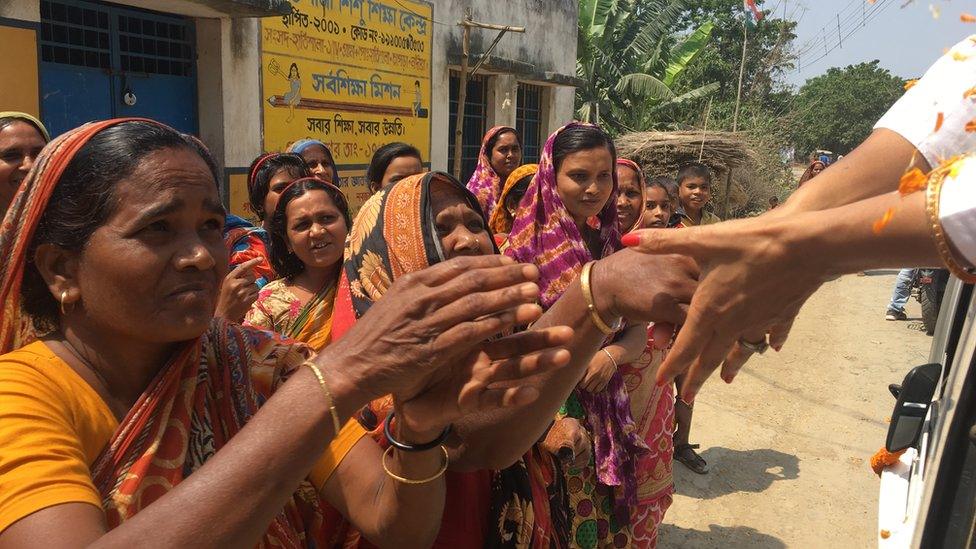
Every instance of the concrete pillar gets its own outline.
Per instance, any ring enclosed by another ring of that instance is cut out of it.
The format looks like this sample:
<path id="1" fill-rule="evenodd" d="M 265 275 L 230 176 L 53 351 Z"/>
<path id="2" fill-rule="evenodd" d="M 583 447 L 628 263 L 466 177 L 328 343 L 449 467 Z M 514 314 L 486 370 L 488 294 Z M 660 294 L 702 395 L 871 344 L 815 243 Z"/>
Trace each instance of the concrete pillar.
<path id="1" fill-rule="evenodd" d="M 258 47 L 258 19 L 196 19 L 198 60 L 197 64 L 199 123 L 201 137 L 227 169 L 246 167 L 262 151 L 261 131 L 260 54 Z"/>
<path id="2" fill-rule="evenodd" d="M 0 17 L 25 21 L 36 22 L 40 22 L 40 4 L 39 0 L 4 0 L 0 2 Z"/>
<path id="3" fill-rule="evenodd" d="M 547 136 L 564 125 L 575 119 L 575 111 L 574 107 L 575 95 L 575 89 L 570 87 L 559 86 L 557 87 L 550 87 L 545 90 L 543 103 L 545 108 L 544 112 L 545 132 Z"/>

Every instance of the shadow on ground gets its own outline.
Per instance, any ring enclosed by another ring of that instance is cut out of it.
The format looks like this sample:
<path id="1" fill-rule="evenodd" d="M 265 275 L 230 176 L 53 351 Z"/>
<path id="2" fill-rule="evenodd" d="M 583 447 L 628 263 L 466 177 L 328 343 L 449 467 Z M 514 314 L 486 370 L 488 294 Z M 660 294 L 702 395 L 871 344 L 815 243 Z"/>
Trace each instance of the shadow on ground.
<path id="1" fill-rule="evenodd" d="M 728 527 L 713 524 L 709 525 L 710 530 L 704 531 L 683 528 L 668 524 L 662 524 L 659 528 L 659 540 L 661 548 L 713 548 L 739 548 L 762 549 L 783 549 L 787 547 L 783 541 L 770 535 L 759 532 L 753 528 L 744 526 Z"/>
<path id="2" fill-rule="evenodd" d="M 710 466 L 709 474 L 698 475 L 676 462 L 674 466 L 674 480 L 677 493 L 689 497 L 702 500 L 712 499 L 739 492 L 762 492 L 769 488 L 774 482 L 799 478 L 799 460 L 797 456 L 770 449 L 757 449 L 742 451 L 712 446 L 700 454 Z"/>
<path id="3" fill-rule="evenodd" d="M 890 276 L 899 274 L 899 269 L 880 269 L 878 270 L 872 270 L 864 271 L 864 276 Z"/>

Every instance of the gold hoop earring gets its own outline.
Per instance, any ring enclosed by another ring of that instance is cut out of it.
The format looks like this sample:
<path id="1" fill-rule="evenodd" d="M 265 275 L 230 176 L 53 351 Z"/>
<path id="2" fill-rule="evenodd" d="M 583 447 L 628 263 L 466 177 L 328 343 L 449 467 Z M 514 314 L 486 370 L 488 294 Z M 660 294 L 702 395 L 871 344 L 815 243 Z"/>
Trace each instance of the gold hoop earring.
<path id="1" fill-rule="evenodd" d="M 65 300 L 68 294 L 67 290 L 63 290 L 60 297 L 60 309 L 63 316 L 66 316 L 67 314 L 65 307 Z"/>

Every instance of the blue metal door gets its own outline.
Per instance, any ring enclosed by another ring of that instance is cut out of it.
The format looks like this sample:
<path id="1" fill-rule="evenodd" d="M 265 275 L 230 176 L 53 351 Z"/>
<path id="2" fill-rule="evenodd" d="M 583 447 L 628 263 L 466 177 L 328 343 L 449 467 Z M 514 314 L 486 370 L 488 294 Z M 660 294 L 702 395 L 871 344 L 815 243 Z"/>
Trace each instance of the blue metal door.
<path id="1" fill-rule="evenodd" d="M 197 133 L 197 98 L 193 25 L 188 19 L 158 13 L 81 0 L 41 0 L 41 103 L 43 120 L 54 135 L 89 121 L 114 117 L 133 116 L 153 118 L 188 133 Z"/>

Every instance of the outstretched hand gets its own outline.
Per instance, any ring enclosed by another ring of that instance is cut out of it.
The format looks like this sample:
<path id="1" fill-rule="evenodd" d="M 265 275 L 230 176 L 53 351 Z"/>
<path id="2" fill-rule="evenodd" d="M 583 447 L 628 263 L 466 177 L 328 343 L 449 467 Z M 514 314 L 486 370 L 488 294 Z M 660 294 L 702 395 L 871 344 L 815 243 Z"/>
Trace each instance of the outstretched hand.
<path id="1" fill-rule="evenodd" d="M 453 422 L 468 413 L 482 412 L 497 408 L 529 405 L 538 398 L 541 388 L 532 381 L 534 376 L 569 364 L 570 352 L 560 347 L 569 343 L 573 336 L 573 330 L 567 327 L 555 327 L 543 330 L 524 332 L 487 343 L 469 354 L 464 360 L 435 371 L 416 394 L 402 393 L 395 395 L 401 418 L 409 428 L 416 431 Z"/>
<path id="2" fill-rule="evenodd" d="M 801 248 L 791 241 L 782 224 L 768 219 L 749 219 L 675 230 L 642 230 L 625 237 L 625 244 L 638 251 L 650 254 L 681 254 L 693 258 L 701 268 L 700 282 L 687 313 L 687 318 L 658 374 L 661 383 L 673 380 L 677 375 L 686 374 L 680 397 L 691 402 L 707 378 L 722 364 L 722 379 L 730 383 L 753 352 L 739 342 L 757 343 L 765 340 L 768 333 L 770 346 L 778 351 L 786 341 L 793 321 L 803 304 L 824 282 L 824 274 L 817 269 L 816 258 L 805 257 Z"/>
<path id="3" fill-rule="evenodd" d="M 532 323 L 543 314 L 536 303 L 539 296 L 538 268 L 498 256 L 460 257 L 399 277 L 379 301 L 341 338 L 326 350 L 331 362 L 344 365 L 333 370 L 331 383 L 340 387 L 339 392 L 357 395 L 353 400 L 364 402 L 391 394 L 405 407 L 403 421 L 416 430 L 430 430 L 433 422 L 447 423 L 464 413 L 501 406 L 524 404 L 538 397 L 538 391 L 526 378 L 568 362 L 568 352 L 555 349 L 569 341 L 573 330 L 559 327 L 539 333 L 514 336 L 489 343 L 490 339 L 517 326 Z M 493 385 L 504 381 L 504 387 Z"/>

